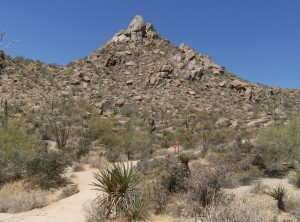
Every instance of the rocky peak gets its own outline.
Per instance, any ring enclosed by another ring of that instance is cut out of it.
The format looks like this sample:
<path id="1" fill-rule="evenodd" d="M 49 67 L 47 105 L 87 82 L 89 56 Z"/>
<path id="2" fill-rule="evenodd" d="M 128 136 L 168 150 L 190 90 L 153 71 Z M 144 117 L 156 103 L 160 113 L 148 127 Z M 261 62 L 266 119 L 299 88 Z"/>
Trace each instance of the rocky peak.
<path id="1" fill-rule="evenodd" d="M 111 41 L 114 42 L 131 42 L 129 41 L 138 42 L 144 42 L 145 39 L 155 39 L 159 37 L 159 33 L 156 32 L 153 25 L 150 23 L 145 24 L 143 17 L 140 15 L 136 15 L 130 23 L 127 30 L 123 30 L 114 35 L 114 36 Z"/>
<path id="2" fill-rule="evenodd" d="M 136 15 L 132 21 L 130 23 L 128 27 L 128 30 L 132 32 L 137 32 L 146 30 L 145 29 L 145 25 L 143 17 L 140 15 Z"/>

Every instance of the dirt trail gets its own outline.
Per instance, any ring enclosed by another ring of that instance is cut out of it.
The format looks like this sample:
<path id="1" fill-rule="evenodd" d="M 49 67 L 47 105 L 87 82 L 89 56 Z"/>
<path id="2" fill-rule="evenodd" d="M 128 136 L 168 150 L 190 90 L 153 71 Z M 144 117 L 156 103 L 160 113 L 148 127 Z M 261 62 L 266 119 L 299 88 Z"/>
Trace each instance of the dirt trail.
<path id="1" fill-rule="evenodd" d="M 45 207 L 40 209 L 36 209 L 26 212 L 15 214 L 0 214 L 0 222 L 84 222 L 84 216 L 82 208 L 82 204 L 88 201 L 95 199 L 97 196 L 97 192 L 90 189 L 93 188 L 89 185 L 93 180 L 93 172 L 97 172 L 97 169 L 88 169 L 82 172 L 70 173 L 68 175 L 72 174 L 77 176 L 71 179 L 79 186 L 80 192 L 69 197 L 61 200 L 57 202 L 51 204 Z"/>

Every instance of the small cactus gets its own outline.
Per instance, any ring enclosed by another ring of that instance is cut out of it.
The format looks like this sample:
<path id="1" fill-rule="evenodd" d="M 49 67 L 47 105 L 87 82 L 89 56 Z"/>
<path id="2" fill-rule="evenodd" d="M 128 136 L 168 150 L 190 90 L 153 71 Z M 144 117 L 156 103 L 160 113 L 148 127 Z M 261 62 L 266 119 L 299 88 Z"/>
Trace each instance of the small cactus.
<path id="1" fill-rule="evenodd" d="M 152 134 L 155 130 L 156 129 L 155 124 L 155 120 L 151 118 L 150 117 L 148 121 L 149 129 L 149 133 Z"/>
<path id="2" fill-rule="evenodd" d="M 8 121 L 8 104 L 6 99 L 4 102 L 4 114 L 2 120 L 2 125 L 5 129 L 7 127 Z"/>

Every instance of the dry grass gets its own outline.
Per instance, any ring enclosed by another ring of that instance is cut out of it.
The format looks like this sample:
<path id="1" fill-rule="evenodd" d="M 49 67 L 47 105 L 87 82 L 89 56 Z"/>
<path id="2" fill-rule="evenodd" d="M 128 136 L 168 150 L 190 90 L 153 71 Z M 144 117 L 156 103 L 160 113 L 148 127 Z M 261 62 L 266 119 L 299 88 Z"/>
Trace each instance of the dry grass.
<path id="1" fill-rule="evenodd" d="M 275 203 L 268 201 L 263 198 L 259 199 L 254 197 L 249 196 L 248 198 L 244 198 L 236 199 L 225 204 L 211 205 L 210 207 L 206 208 L 204 212 L 200 221 L 211 222 L 229 222 L 233 221 L 254 222 L 258 221 L 265 222 L 276 221 L 277 216 L 277 212 Z"/>
<path id="2" fill-rule="evenodd" d="M 0 191 L 0 212 L 3 213 L 15 213 L 27 211 L 37 208 L 40 208 L 45 206 L 48 205 L 48 201 L 49 191 L 44 191 L 39 189 L 35 190 L 31 190 L 29 191 L 25 189 L 23 183 L 21 182 L 11 182 L 13 183 L 8 183 L 3 186 Z"/>
<path id="3" fill-rule="evenodd" d="M 65 186 L 60 193 L 57 199 L 57 201 L 68 197 L 79 192 L 79 189 L 77 184 L 71 184 L 66 186 Z"/>

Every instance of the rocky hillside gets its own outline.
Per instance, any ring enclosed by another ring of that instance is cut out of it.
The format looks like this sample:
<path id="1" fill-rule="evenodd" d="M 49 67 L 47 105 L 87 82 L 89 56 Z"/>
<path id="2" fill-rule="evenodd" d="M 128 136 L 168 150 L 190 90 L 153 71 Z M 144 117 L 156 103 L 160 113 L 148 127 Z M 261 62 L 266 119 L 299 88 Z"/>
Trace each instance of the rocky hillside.
<path id="1" fill-rule="evenodd" d="M 95 115 L 112 116 L 110 115 L 129 116 L 133 111 L 138 116 L 142 116 L 145 112 L 157 119 L 155 123 L 164 122 L 159 116 L 167 116 L 166 124 L 159 124 L 163 127 L 172 127 L 175 120 L 183 121 L 188 124 L 195 118 L 205 115 L 214 119 L 214 123 L 220 128 L 256 128 L 275 120 L 287 120 L 293 117 L 298 112 L 300 104 L 300 95 L 298 90 L 264 86 L 241 79 L 230 73 L 222 66 L 216 64 L 209 55 L 204 55 L 183 44 L 178 47 L 174 46 L 170 41 L 160 36 L 151 23 L 144 23 L 142 16 L 136 16 L 131 22 L 126 30 L 121 31 L 114 35 L 112 39 L 100 48 L 84 58 L 70 63 L 65 67 L 44 64 L 40 62 L 6 56 L 5 61 L 5 67 L 2 72 L 0 91 L 1 105 L 5 98 L 17 111 L 10 115 L 21 116 L 25 113 L 34 111 L 35 112 L 45 109 L 45 105 L 62 98 L 74 101 L 84 101 L 94 107 Z"/>

